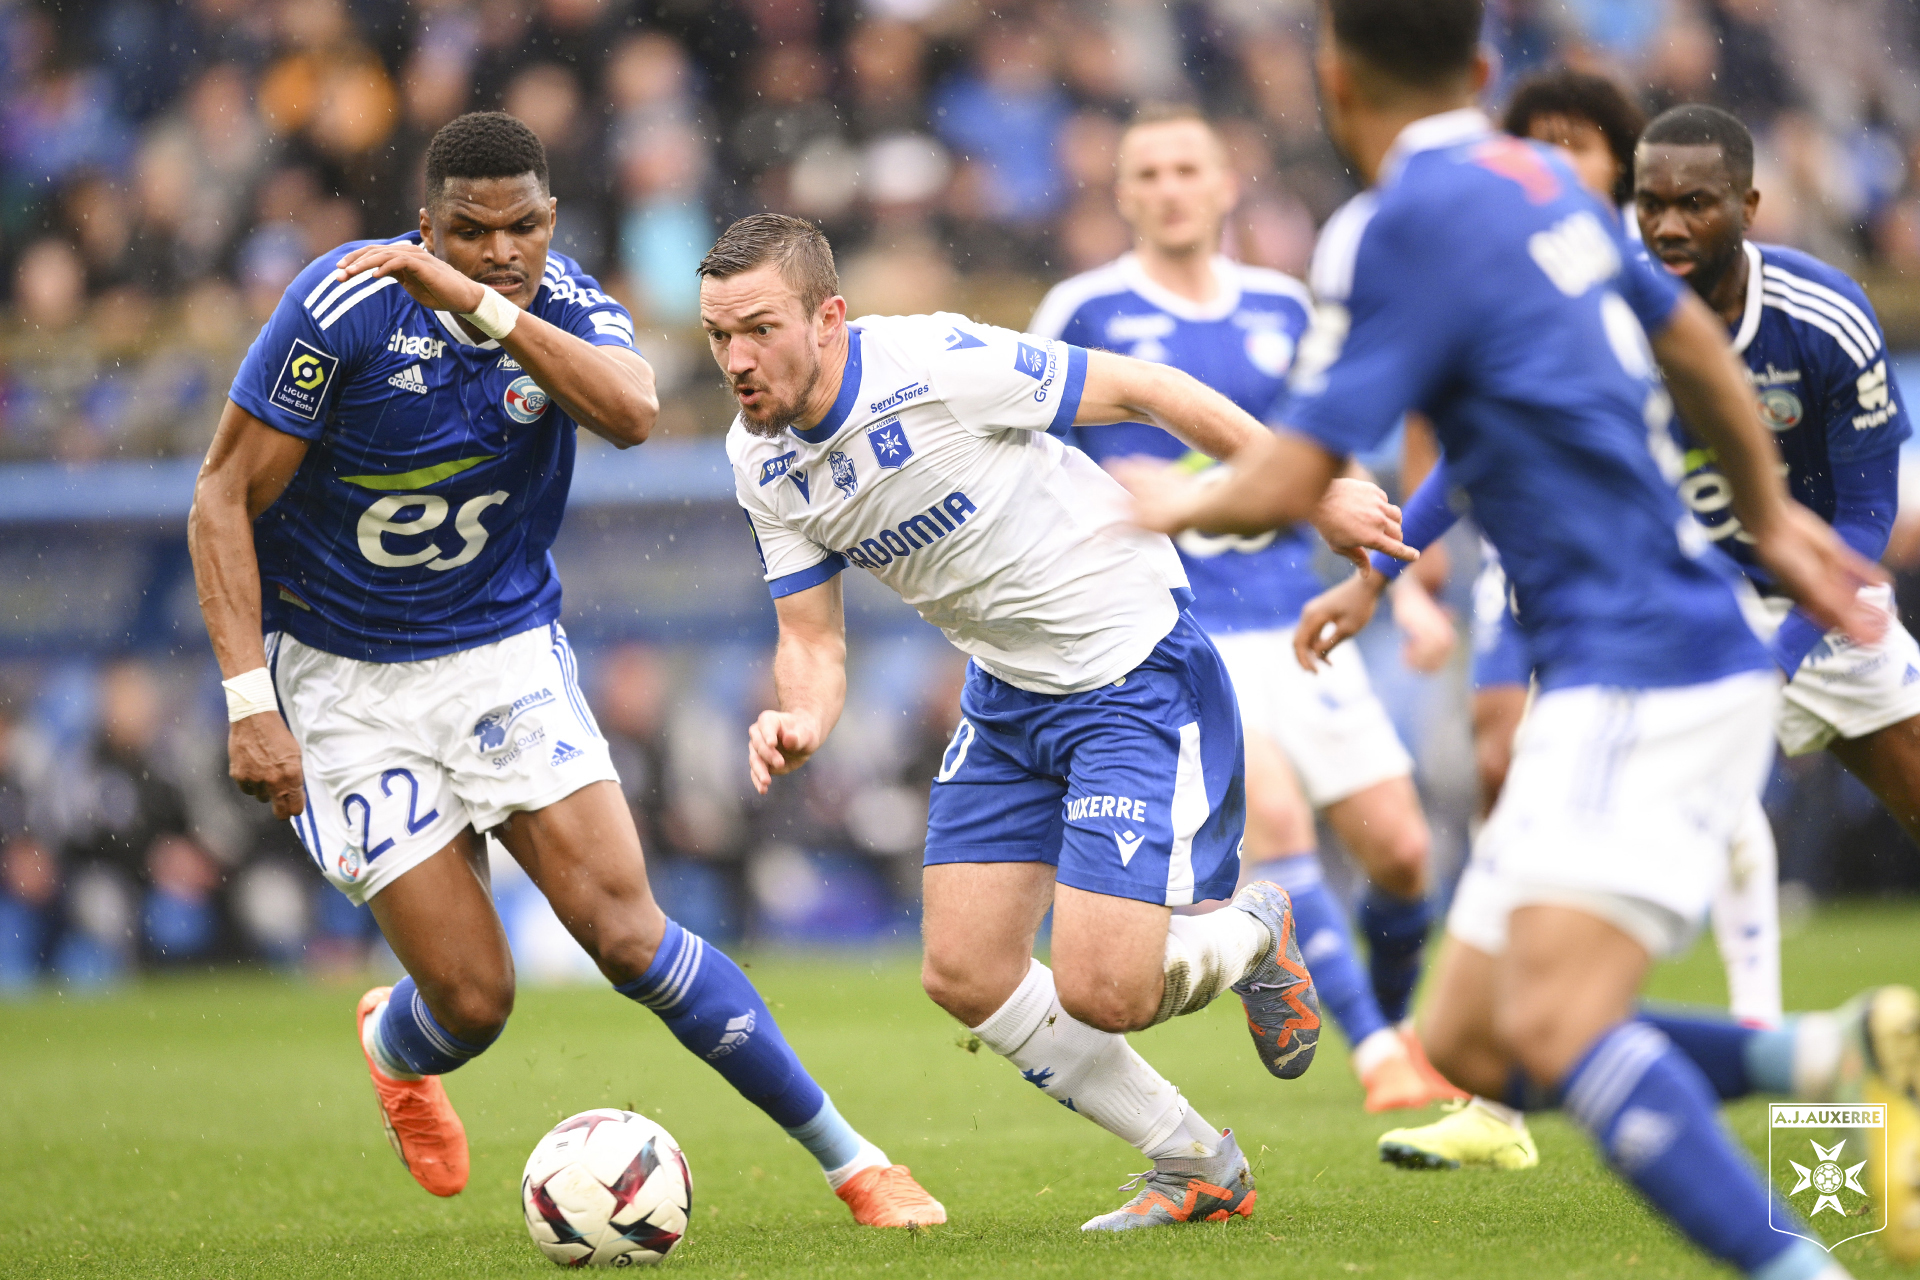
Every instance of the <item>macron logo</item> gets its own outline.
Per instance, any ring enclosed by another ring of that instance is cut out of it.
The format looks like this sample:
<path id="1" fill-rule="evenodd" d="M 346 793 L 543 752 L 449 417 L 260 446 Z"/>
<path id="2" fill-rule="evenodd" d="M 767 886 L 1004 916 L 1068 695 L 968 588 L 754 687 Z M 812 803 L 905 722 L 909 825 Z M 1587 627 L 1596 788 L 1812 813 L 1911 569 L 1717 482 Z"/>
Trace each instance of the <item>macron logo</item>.
<path id="1" fill-rule="evenodd" d="M 1135 854 L 1144 840 L 1144 834 L 1137 834 L 1130 829 L 1123 833 L 1115 833 L 1114 837 L 1123 866 L 1130 864 L 1131 857 Z"/>
<path id="2" fill-rule="evenodd" d="M 417 363 L 387 379 L 388 384 L 398 389 L 418 394 L 427 394 L 430 389 L 424 379 L 421 366 Z"/>

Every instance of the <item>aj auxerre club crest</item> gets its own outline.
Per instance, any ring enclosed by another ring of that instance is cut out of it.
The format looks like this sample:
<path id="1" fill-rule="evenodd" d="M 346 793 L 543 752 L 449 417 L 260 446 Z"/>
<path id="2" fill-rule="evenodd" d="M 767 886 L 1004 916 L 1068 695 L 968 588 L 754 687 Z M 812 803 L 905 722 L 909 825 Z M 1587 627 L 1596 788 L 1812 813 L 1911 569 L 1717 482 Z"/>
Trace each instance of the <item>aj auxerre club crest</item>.
<path id="1" fill-rule="evenodd" d="M 827 455 L 833 481 L 845 500 L 854 496 L 858 486 L 858 480 L 854 464 L 850 456 L 843 452 L 835 451 Z"/>
<path id="2" fill-rule="evenodd" d="M 882 468 L 897 469 L 913 456 L 913 449 L 898 418 L 890 418 L 867 429 L 867 438 L 876 460 Z"/>
<path id="3" fill-rule="evenodd" d="M 1886 1204 L 1871 1194 L 1863 1177 L 1874 1160 L 1884 1170 L 1888 1155 L 1887 1107 L 1881 1103 L 1832 1106 L 1772 1104 L 1769 1116 L 1769 1166 L 1775 1185 L 1795 1213 L 1782 1211 L 1780 1198 L 1771 1198 L 1770 1224 L 1775 1231 L 1811 1240 L 1830 1252 L 1845 1241 L 1882 1231 L 1887 1227 Z"/>

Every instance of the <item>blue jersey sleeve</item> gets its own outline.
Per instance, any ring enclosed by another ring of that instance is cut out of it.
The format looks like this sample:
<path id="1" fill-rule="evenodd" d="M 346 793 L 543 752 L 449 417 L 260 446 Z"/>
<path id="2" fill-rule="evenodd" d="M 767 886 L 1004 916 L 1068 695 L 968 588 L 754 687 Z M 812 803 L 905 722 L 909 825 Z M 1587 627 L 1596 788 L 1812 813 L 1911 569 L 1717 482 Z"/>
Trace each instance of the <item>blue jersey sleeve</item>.
<path id="1" fill-rule="evenodd" d="M 634 324 L 631 315 L 625 306 L 602 291 L 593 277 L 568 269 L 572 264 L 565 261 L 557 272 L 550 268 L 547 275 L 549 299 L 540 310 L 543 318 L 595 346 L 616 346 L 636 351 Z"/>
<path id="2" fill-rule="evenodd" d="M 1323 231 L 1313 270 L 1313 286 L 1318 300 L 1311 326 L 1301 340 L 1287 396 L 1276 413 L 1281 424 L 1314 440 L 1336 454 L 1349 455 L 1376 447 L 1394 430 L 1407 410 L 1418 406 L 1451 363 L 1460 340 L 1462 302 L 1474 292 L 1471 281 L 1447 278 L 1455 268 L 1446 253 L 1404 213 L 1376 216 L 1370 195 L 1363 195 L 1343 208 Z"/>
<path id="3" fill-rule="evenodd" d="M 320 258 L 295 278 L 248 351 L 236 375 L 229 396 L 237 406 L 277 430 L 311 442 L 320 437 L 339 394 L 339 388 L 357 365 L 370 329 L 367 318 L 381 309 L 358 305 L 373 294 L 399 283 L 395 278 L 336 280 L 332 265 L 350 245 Z"/>
<path id="4" fill-rule="evenodd" d="M 1402 540 L 1417 551 L 1423 551 L 1448 531 L 1459 520 L 1459 513 L 1453 509 L 1450 499 L 1446 459 L 1441 457 L 1404 505 Z M 1368 554 L 1374 570 L 1389 580 L 1396 579 L 1408 563 L 1374 550 Z"/>
<path id="5" fill-rule="evenodd" d="M 1648 335 L 1656 335 L 1666 327 L 1682 297 L 1683 283 L 1652 259 L 1643 248 L 1628 241 L 1622 236 L 1620 243 L 1623 266 L 1617 281 L 1617 290 L 1633 311 Z"/>

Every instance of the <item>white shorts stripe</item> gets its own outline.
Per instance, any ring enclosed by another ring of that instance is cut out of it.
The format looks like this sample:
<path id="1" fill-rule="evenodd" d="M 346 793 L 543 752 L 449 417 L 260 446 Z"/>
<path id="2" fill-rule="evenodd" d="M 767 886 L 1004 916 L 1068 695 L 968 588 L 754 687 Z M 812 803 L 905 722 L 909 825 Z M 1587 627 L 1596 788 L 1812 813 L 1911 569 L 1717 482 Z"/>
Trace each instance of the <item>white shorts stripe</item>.
<path id="1" fill-rule="evenodd" d="M 1186 905 L 1192 903 L 1195 886 L 1192 851 L 1195 836 L 1211 813 L 1201 755 L 1200 728 L 1197 721 L 1181 726 L 1175 784 L 1170 807 L 1170 821 L 1173 834 L 1166 893 L 1167 905 Z"/>

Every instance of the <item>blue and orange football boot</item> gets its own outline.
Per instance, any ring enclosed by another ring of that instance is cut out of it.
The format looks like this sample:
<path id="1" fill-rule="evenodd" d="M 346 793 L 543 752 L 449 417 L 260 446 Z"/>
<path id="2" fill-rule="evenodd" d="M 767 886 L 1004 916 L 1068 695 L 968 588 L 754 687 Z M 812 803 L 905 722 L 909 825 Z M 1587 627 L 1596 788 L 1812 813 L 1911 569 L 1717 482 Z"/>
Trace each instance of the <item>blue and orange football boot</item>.
<path id="1" fill-rule="evenodd" d="M 1289 1081 L 1305 1073 L 1313 1059 L 1321 1028 L 1320 1008 L 1313 982 L 1299 949 L 1289 894 L 1271 881 L 1255 881 L 1240 889 L 1230 906 L 1251 914 L 1268 928 L 1271 936 L 1270 950 L 1248 977 L 1230 987 L 1241 999 L 1247 1015 L 1249 1029 L 1261 1062 L 1272 1075 Z"/>

